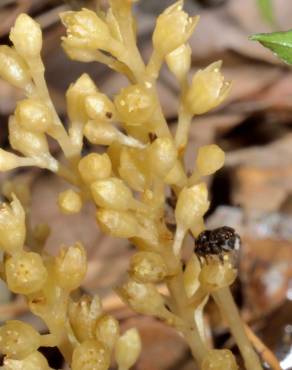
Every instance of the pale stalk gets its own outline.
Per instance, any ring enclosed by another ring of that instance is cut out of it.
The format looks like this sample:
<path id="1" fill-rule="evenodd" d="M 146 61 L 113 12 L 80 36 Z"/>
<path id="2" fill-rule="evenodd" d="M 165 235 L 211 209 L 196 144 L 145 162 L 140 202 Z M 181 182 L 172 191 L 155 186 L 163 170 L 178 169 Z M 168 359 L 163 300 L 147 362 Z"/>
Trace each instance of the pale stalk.
<path id="1" fill-rule="evenodd" d="M 183 280 L 183 274 L 180 266 L 180 270 L 177 275 L 170 279 L 167 284 L 170 296 L 174 304 L 174 313 L 182 319 L 185 325 L 183 329 L 182 328 L 182 333 L 190 348 L 193 356 L 196 361 L 197 361 L 200 366 L 202 362 L 207 353 L 208 349 L 201 337 L 196 323 L 194 320 L 194 315 L 193 310 L 194 309 L 190 308 L 188 298 L 185 291 Z"/>
<path id="2" fill-rule="evenodd" d="M 176 146 L 181 154 L 183 154 L 187 144 L 190 127 L 191 123 L 192 115 L 185 109 L 184 105 L 181 105 L 179 109 L 179 114 L 177 128 L 175 136 L 175 142 Z"/>
<path id="3" fill-rule="evenodd" d="M 27 61 L 29 66 L 32 77 L 36 87 L 36 91 L 33 92 L 33 94 L 42 99 L 49 108 L 52 114 L 54 122 L 53 132 L 50 132 L 51 136 L 58 141 L 59 144 L 66 157 L 69 158 L 76 154 L 76 150 L 70 141 L 70 139 L 57 113 L 50 97 L 47 85 L 44 77 L 44 73 L 45 69 L 42 61 L 40 55 L 39 57 L 33 58 Z"/>
<path id="4" fill-rule="evenodd" d="M 222 316 L 228 323 L 232 334 L 238 346 L 244 361 L 245 366 L 247 370 L 263 370 L 258 356 L 252 346 L 248 338 L 241 318 L 230 291 L 229 287 L 224 287 L 212 293 L 212 295 L 221 312 Z"/>
<path id="5" fill-rule="evenodd" d="M 137 81 L 144 75 L 145 71 L 145 66 L 139 51 L 137 47 L 135 33 L 134 35 L 133 24 L 134 20 L 132 15 L 131 2 L 119 1 L 110 1 L 111 7 L 119 25 L 121 34 L 123 39 L 124 46 L 128 53 L 127 64 L 133 73 Z"/>
<path id="6" fill-rule="evenodd" d="M 166 121 L 163 115 L 158 97 L 156 92 L 155 81 L 152 74 L 155 69 L 157 75 L 161 64 L 156 57 L 152 59 L 150 75 L 146 71 L 145 65 L 136 44 L 136 38 L 132 27 L 133 19 L 130 2 L 111 1 L 111 6 L 115 16 L 119 24 L 124 44 L 124 52 L 120 56 L 120 60 L 129 67 L 137 81 L 147 86 L 155 98 L 157 103 L 157 111 L 152 119 L 158 126 L 156 133 L 158 137 L 165 136 L 170 136 L 170 132 Z"/>

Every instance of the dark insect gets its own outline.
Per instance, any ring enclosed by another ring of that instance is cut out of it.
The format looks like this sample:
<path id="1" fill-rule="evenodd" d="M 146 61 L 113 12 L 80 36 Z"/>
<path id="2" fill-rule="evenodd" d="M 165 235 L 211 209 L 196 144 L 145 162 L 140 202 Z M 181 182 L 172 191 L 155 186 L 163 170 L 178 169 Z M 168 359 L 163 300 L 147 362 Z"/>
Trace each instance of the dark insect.
<path id="1" fill-rule="evenodd" d="M 221 227 L 213 230 L 206 230 L 200 233 L 195 240 L 195 247 L 194 251 L 197 256 L 202 263 L 201 258 L 207 262 L 209 256 L 218 256 L 221 262 L 223 263 L 223 259 L 224 253 L 235 251 L 239 250 L 241 242 L 240 237 L 233 228 L 226 226 Z"/>

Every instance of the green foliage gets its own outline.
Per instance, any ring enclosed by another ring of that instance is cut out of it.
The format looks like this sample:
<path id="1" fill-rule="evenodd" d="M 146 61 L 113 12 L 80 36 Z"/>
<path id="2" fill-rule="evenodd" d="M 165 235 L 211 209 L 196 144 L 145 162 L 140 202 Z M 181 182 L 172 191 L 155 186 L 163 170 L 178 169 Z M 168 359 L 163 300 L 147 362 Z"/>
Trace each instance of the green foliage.
<path id="1" fill-rule="evenodd" d="M 263 18 L 266 22 L 272 25 L 275 25 L 275 19 L 273 11 L 274 11 L 273 7 L 273 3 L 272 0 L 257 0 L 257 4 Z"/>
<path id="2" fill-rule="evenodd" d="M 250 36 L 250 40 L 257 41 L 270 50 L 283 61 L 288 64 L 292 65 L 292 30 L 283 32 L 263 33 L 257 34 Z"/>

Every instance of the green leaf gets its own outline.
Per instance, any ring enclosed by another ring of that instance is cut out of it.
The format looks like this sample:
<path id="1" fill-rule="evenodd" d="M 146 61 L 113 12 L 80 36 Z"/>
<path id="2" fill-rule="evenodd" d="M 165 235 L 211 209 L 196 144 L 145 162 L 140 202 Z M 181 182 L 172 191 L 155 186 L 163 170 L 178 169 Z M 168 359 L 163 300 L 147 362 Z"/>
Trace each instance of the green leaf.
<path id="1" fill-rule="evenodd" d="M 270 24 L 274 26 L 276 22 L 275 22 L 273 5 L 272 0 L 257 0 L 258 7 L 264 20 Z"/>
<path id="2" fill-rule="evenodd" d="M 291 65 L 292 63 L 292 30 L 283 32 L 265 33 L 256 34 L 249 37 L 250 40 L 258 41 L 264 46 L 269 49 L 277 56 L 283 61 Z"/>

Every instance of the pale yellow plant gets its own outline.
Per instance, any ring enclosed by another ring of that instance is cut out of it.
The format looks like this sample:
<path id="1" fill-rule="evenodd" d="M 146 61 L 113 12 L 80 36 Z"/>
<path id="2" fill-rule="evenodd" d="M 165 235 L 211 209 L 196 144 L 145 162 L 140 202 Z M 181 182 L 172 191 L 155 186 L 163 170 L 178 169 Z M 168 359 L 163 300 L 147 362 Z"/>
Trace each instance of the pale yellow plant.
<path id="1" fill-rule="evenodd" d="M 203 310 L 210 296 L 214 298 L 224 318 L 228 323 L 240 350 L 247 370 L 261 370 L 261 364 L 247 337 L 229 289 L 237 273 L 227 254 L 222 265 L 215 256 L 209 264 L 200 264 L 194 254 L 183 271 L 181 257 L 185 236 L 189 233 L 196 237 L 204 228 L 204 216 L 209 207 L 208 192 L 204 177 L 212 174 L 224 165 L 224 153 L 216 144 L 200 147 L 192 175 L 187 174 L 183 160 L 192 118 L 218 106 L 226 98 L 231 84 L 224 82 L 219 61 L 196 73 L 190 83 L 188 76 L 191 63 L 191 52 L 188 41 L 198 21 L 198 17 L 190 17 L 183 9 L 183 1 L 179 0 L 159 15 L 153 34 L 153 53 L 146 65 L 137 49 L 135 21 L 132 14 L 132 0 L 110 0 L 108 9 L 98 14 L 88 9 L 60 14 L 67 33 L 62 39 L 62 44 L 69 58 L 83 62 L 100 61 L 128 78 L 130 85 L 118 92 L 112 100 L 101 92 L 89 75 L 84 74 L 68 88 L 66 95 L 69 123 L 67 128 L 61 121 L 52 103 L 44 77 L 44 66 L 41 58 L 42 38 L 40 26 L 26 14 L 19 15 L 9 36 L 14 46 L 0 46 L 0 76 L 9 83 L 23 90 L 25 99 L 17 103 L 15 113 L 9 118 L 9 138 L 11 146 L 19 155 L 0 149 L 0 172 L 24 166 L 35 166 L 48 169 L 68 182 L 68 189 L 59 194 L 57 201 L 61 212 L 70 215 L 80 212 L 85 202 L 95 203 L 97 224 L 103 232 L 118 238 L 128 238 L 139 250 L 131 259 L 127 281 L 116 291 L 127 305 L 139 313 L 153 315 L 177 329 L 186 340 L 200 369 L 234 370 L 238 368 L 231 351 L 210 349 L 205 336 Z M 43 250 L 50 230 L 42 224 L 33 229 L 30 225 L 27 192 L 11 184 L 6 186 L 5 195 L 11 200 L 11 204 L 3 204 L 0 210 L 0 247 L 3 252 L 1 275 L 12 292 L 25 295 L 30 311 L 41 318 L 47 326 L 49 334 L 41 335 L 30 325 L 17 321 L 9 321 L 0 328 L 0 350 L 5 356 L 3 369 L 49 370 L 49 364 L 38 351 L 39 346 L 57 346 L 72 370 L 108 370 L 112 357 L 116 360 L 119 370 L 126 370 L 133 366 L 141 352 L 141 343 L 137 329 L 131 329 L 121 335 L 117 320 L 103 312 L 99 297 L 83 295 L 74 300 L 72 295 L 81 285 L 87 270 L 86 251 L 80 242 L 68 247 L 63 246 L 57 256 L 51 256 Z M 181 87 L 177 129 L 175 135 L 170 132 L 157 95 L 156 83 L 161 67 L 165 61 Z M 175 234 L 168 228 L 165 215 L 166 195 L 170 188 L 177 199 L 174 213 L 176 224 Z M 93 152 L 82 157 L 84 136 L 93 145 L 103 145 L 103 154 Z M 53 138 L 60 146 L 64 159 L 53 158 L 49 148 L 47 137 Z M 157 284 L 164 284 L 168 291 L 167 298 L 158 291 Z"/>

